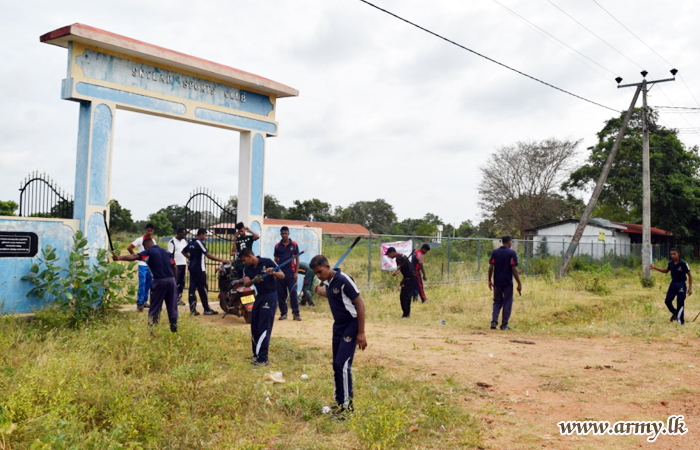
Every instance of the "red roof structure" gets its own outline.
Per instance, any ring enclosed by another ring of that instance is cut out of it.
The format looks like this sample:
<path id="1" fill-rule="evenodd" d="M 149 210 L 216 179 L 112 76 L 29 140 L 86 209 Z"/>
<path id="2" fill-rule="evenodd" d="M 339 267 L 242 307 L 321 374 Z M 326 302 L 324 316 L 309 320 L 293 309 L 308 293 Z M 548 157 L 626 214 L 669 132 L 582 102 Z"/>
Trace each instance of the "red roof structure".
<path id="1" fill-rule="evenodd" d="M 363 226 L 358 224 L 308 221 L 280 219 L 264 219 L 264 225 L 310 227 L 321 228 L 323 234 L 348 235 L 360 235 L 364 237 L 369 236 L 369 230 Z M 223 230 L 235 230 L 235 223 L 220 223 L 211 226 L 212 229 Z"/>
<path id="2" fill-rule="evenodd" d="M 641 235 L 643 232 L 643 225 L 639 224 L 616 223 L 614 224 L 619 225 L 627 228 L 623 232 L 630 234 L 637 234 Z M 673 236 L 673 233 L 668 231 L 652 227 L 651 228 L 651 235 L 662 236 Z"/>

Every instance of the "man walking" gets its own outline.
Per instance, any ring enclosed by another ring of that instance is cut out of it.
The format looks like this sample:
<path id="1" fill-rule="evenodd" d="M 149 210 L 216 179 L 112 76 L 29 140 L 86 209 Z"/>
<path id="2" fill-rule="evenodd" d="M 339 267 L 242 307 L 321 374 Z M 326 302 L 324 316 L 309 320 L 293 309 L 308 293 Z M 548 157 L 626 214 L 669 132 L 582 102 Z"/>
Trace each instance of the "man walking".
<path id="1" fill-rule="evenodd" d="M 139 259 L 138 266 L 138 273 L 139 283 L 137 301 L 137 308 L 139 312 L 142 312 L 144 308 L 148 306 L 147 304 L 153 280 L 152 275 L 146 262 Z M 142 252 L 146 249 L 143 245 L 144 240 L 151 239 L 154 233 L 154 225 L 150 223 L 146 225 L 144 235 L 133 241 L 127 248 L 128 252 L 132 255 L 135 255 L 134 248 L 138 252 Z"/>
<path id="2" fill-rule="evenodd" d="M 512 241 L 511 236 L 503 236 L 501 240 L 502 246 L 492 252 L 489 265 L 488 282 L 489 289 L 493 291 L 494 296 L 491 329 L 496 329 L 498 325 L 498 320 L 502 308 L 503 311 L 500 330 L 510 330 L 508 324 L 511 313 L 513 298 L 513 277 L 517 282 L 517 289 L 520 295 L 522 291 L 522 286 L 517 269 L 518 263 L 517 255 L 515 251 L 511 249 Z"/>
<path id="3" fill-rule="evenodd" d="M 158 325 L 160 314 L 164 301 L 170 325 L 170 329 L 173 333 L 177 332 L 177 322 L 178 318 L 177 301 L 177 288 L 175 280 L 178 274 L 178 267 L 168 251 L 157 246 L 151 238 L 145 238 L 142 243 L 144 247 L 144 251 L 134 254 L 122 256 L 113 255 L 114 261 L 142 261 L 146 263 L 152 274 L 153 278 L 151 300 L 148 316 L 149 316 L 149 325 Z"/>
<path id="4" fill-rule="evenodd" d="M 301 321 L 298 301 L 297 288 L 297 278 L 299 267 L 299 251 L 297 243 L 293 241 L 289 238 L 289 227 L 283 226 L 280 231 L 281 239 L 275 246 L 274 255 L 275 263 L 279 265 L 283 262 L 293 258 L 292 263 L 286 265 L 281 269 L 285 276 L 283 279 L 277 281 L 278 297 L 280 313 L 279 321 L 287 319 L 288 308 L 286 299 L 289 295 L 294 321 Z"/>
<path id="5" fill-rule="evenodd" d="M 208 289 L 206 275 L 206 265 L 205 258 L 224 263 L 228 263 L 229 261 L 214 256 L 209 253 L 204 243 L 206 238 L 207 230 L 201 227 L 197 232 L 196 239 L 193 239 L 183 251 L 183 255 L 189 259 L 190 284 L 189 285 L 189 299 L 190 313 L 195 316 L 199 315 L 196 309 L 197 300 L 196 293 L 199 292 L 200 300 L 204 309 L 204 315 L 215 315 L 219 313 L 211 309 L 208 302 Z"/>
<path id="6" fill-rule="evenodd" d="M 692 295 L 692 277 L 689 266 L 684 260 L 680 259 L 680 254 L 678 248 L 671 248 L 670 253 L 670 259 L 666 269 L 660 269 L 650 264 L 651 269 L 656 270 L 662 273 L 671 273 L 671 282 L 667 291 L 665 303 L 672 315 L 669 322 L 677 322 L 682 325 L 685 323 L 684 318 L 684 304 L 686 297 L 686 292 L 688 296 Z M 672 306 L 674 297 L 676 297 L 677 307 Z M 688 286 L 686 286 L 686 277 L 688 281 Z"/>
<path id="7" fill-rule="evenodd" d="M 401 254 L 398 254 L 394 247 L 389 247 L 386 252 L 385 255 L 391 259 L 396 259 L 397 268 L 391 275 L 395 277 L 400 272 L 404 278 L 401 280 L 400 302 L 403 314 L 401 318 L 410 318 L 411 306 L 411 301 L 416 295 L 416 276 L 409 258 Z"/>
<path id="8" fill-rule="evenodd" d="M 176 276 L 178 299 L 178 306 L 182 306 L 185 304 L 182 300 L 182 294 L 184 290 L 185 276 L 187 261 L 185 257 L 182 253 L 188 244 L 186 237 L 186 230 L 183 228 L 178 228 L 175 237 L 170 240 L 167 246 L 167 250 L 171 255 L 177 267 L 177 278 Z"/>
<path id="9" fill-rule="evenodd" d="M 427 244 L 423 244 L 420 249 L 416 249 L 413 253 L 413 267 L 415 274 L 415 289 L 422 302 L 425 303 L 427 299 L 423 286 L 423 280 L 427 281 L 424 266 L 424 256 L 430 250 L 430 246 Z"/>

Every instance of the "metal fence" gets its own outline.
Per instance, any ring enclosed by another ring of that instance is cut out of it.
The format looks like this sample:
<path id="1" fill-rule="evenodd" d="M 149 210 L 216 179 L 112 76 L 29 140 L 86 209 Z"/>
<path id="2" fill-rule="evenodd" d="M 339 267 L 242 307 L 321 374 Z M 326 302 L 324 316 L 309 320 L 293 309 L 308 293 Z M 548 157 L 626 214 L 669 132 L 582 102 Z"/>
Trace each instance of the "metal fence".
<path id="1" fill-rule="evenodd" d="M 35 171 L 29 174 L 20 184 L 19 211 L 18 215 L 25 217 L 66 218 L 73 218 L 73 197 L 55 183 L 47 173 L 40 173 Z"/>
<path id="2" fill-rule="evenodd" d="M 479 280 L 487 277 L 490 253 L 501 245 L 499 239 L 444 237 L 438 240 L 434 237 L 397 235 L 373 235 L 370 239 L 365 235 L 342 264 L 342 270 L 350 275 L 363 287 L 382 288 L 396 286 L 396 279 L 391 276 L 391 272 L 381 270 L 381 243 L 412 241 L 412 249 L 418 249 L 426 242 L 432 248 L 424 257 L 427 284 L 437 284 Z M 571 270 L 594 270 L 603 266 L 636 268 L 641 266 L 642 244 L 614 244 L 602 242 L 586 242 L 579 245 L 570 266 Z M 512 248 L 517 252 L 519 259 L 519 273 L 525 276 L 536 276 L 556 273 L 570 240 L 551 240 L 546 243 L 514 239 Z M 332 264 L 345 252 L 357 235 L 323 234 L 323 252 Z M 667 244 L 653 245 L 653 260 L 666 260 L 671 246 Z M 680 246 L 681 258 L 691 259 L 694 253 L 692 246 Z"/>

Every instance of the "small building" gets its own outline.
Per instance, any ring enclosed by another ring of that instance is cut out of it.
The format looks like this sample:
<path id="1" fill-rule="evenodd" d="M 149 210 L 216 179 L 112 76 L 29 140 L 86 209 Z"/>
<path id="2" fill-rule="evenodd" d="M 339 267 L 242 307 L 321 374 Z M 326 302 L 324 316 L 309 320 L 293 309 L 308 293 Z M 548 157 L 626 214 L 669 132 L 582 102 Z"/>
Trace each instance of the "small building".
<path id="1" fill-rule="evenodd" d="M 615 223 L 605 219 L 591 218 L 588 223 L 581 237 L 576 253 L 578 255 L 587 255 L 598 259 L 609 253 L 621 256 L 640 253 L 641 248 L 642 225 Z M 562 255 L 568 247 L 578 226 L 579 219 L 568 219 L 544 225 L 525 230 L 528 238 L 532 243 L 533 255 Z M 651 228 L 652 244 L 670 244 L 673 234 L 657 228 Z"/>

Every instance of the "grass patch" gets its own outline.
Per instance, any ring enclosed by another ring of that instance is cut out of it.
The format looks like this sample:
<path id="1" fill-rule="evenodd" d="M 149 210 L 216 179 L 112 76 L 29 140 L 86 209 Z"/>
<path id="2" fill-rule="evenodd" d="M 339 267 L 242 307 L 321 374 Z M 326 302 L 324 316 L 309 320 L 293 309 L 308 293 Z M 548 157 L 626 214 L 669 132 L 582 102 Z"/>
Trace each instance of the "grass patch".
<path id="1" fill-rule="evenodd" d="M 179 334 L 171 334 L 163 324 L 150 336 L 144 315 L 114 313 L 79 330 L 47 328 L 46 321 L 31 321 L 10 317 L 0 317 L 0 418 L 16 427 L 3 437 L 12 449 L 332 449 L 479 446 L 481 427 L 445 387 L 359 361 L 354 366 L 356 413 L 349 422 L 332 422 L 320 410 L 332 402 L 333 386 L 329 349 L 301 348 L 290 341 L 272 336 L 270 368 L 255 368 L 246 363 L 251 344 L 247 328 L 236 329 L 206 326 L 193 317 L 181 317 Z M 284 371 L 285 384 L 271 384 L 263 379 L 269 370 Z"/>

